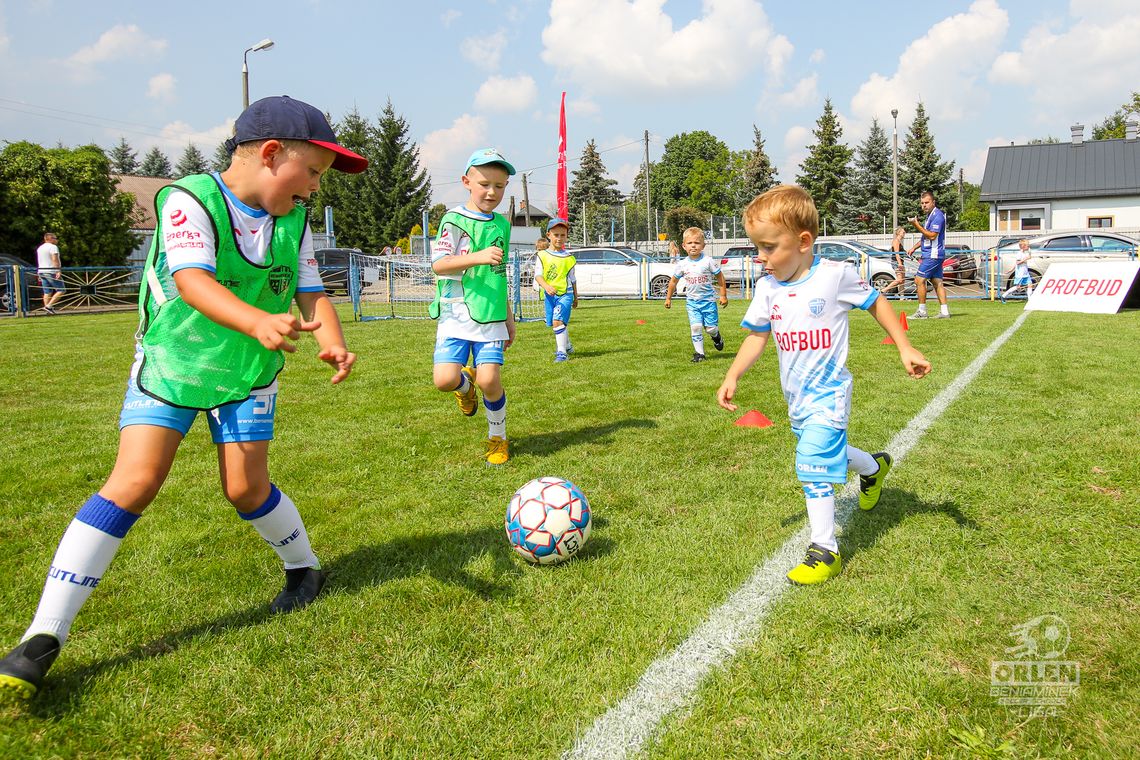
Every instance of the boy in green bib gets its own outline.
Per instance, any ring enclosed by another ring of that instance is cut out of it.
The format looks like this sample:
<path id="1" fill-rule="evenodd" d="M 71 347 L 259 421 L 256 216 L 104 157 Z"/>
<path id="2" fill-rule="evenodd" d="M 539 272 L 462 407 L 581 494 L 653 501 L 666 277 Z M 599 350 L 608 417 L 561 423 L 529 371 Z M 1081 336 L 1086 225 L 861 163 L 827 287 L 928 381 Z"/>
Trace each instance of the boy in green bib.
<path id="1" fill-rule="evenodd" d="M 478 407 L 476 386 L 482 390 L 488 428 L 485 457 L 488 465 L 503 465 L 509 460 L 509 445 L 505 430 L 506 400 L 500 372 L 505 350 L 515 339 L 515 323 L 509 303 L 506 271 L 510 232 L 509 220 L 494 211 L 502 199 L 509 178 L 516 170 L 498 151 L 490 148 L 475 151 L 470 157 L 461 181 L 471 195 L 466 203 L 447 212 L 441 220 L 432 251 L 432 268 L 437 278 L 437 296 L 429 308 L 430 317 L 439 320 L 433 360 L 433 382 L 438 390 L 454 392 L 462 414 L 473 417 Z M 467 366 L 470 358 L 474 372 Z"/>
<path id="2" fill-rule="evenodd" d="M 188 176 L 162 189 L 156 198 L 157 226 L 140 288 L 136 357 L 121 414 L 118 456 L 110 477 L 81 507 L 62 538 L 54 555 L 36 614 L 21 643 L 0 662 L 0 686 L 27 698 L 35 694 L 66 639 L 75 616 L 108 568 L 124 537 L 164 484 L 178 448 L 198 413 L 204 410 L 217 448 L 223 495 L 278 555 L 285 568 L 285 586 L 268 607 L 272 613 L 290 612 L 314 601 L 326 581 L 295 504 L 270 481 L 266 454 L 272 437 L 278 375 L 301 332 L 312 332 L 319 346 L 318 358 L 332 366 L 334 385 L 350 373 L 356 356 L 347 350 L 337 315 L 322 286 L 302 202 L 318 190 L 321 177 L 330 167 L 353 174 L 366 170 L 368 160 L 340 146 L 324 115 L 311 105 L 282 96 L 259 100 L 239 116 L 229 146 L 233 158 L 225 173 Z M 301 317 L 288 313 L 295 301 Z"/>

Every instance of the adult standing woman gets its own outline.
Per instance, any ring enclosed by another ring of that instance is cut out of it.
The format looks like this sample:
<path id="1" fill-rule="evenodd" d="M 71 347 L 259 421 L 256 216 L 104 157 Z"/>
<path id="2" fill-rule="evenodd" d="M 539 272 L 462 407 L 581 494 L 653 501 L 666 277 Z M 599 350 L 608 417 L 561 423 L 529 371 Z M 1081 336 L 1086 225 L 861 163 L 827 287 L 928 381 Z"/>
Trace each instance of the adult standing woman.
<path id="1" fill-rule="evenodd" d="M 890 249 L 895 263 L 895 280 L 880 289 L 880 293 L 885 294 L 893 288 L 897 286 L 900 300 L 905 300 L 905 268 L 904 257 L 906 253 L 903 245 L 906 229 L 900 226 L 896 228 Z"/>

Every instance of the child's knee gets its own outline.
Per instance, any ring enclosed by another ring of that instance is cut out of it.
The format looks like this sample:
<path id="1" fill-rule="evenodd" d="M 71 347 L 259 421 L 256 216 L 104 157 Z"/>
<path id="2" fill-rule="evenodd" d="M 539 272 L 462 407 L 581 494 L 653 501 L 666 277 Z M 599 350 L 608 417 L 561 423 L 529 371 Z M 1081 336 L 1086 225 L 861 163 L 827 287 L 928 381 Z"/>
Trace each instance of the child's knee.
<path id="1" fill-rule="evenodd" d="M 478 366 L 476 370 L 476 378 L 478 386 L 485 396 L 497 398 L 502 394 L 501 376 L 500 365 L 491 363 L 487 363 Z"/>
<path id="2" fill-rule="evenodd" d="M 457 365 L 445 365 L 439 364 L 434 366 L 433 373 L 433 382 L 436 388 L 441 391 L 447 391 L 454 390 L 459 385 L 460 379 L 460 367 Z"/>
<path id="3" fill-rule="evenodd" d="M 227 501 L 239 511 L 245 513 L 254 511 L 264 504 L 270 493 L 270 485 L 267 473 L 264 478 L 255 476 L 251 478 L 247 474 L 239 476 L 227 476 L 222 483 L 222 490 Z"/>
<path id="4" fill-rule="evenodd" d="M 99 491 L 100 495 L 116 504 L 123 509 L 134 514 L 140 514 L 156 497 L 163 483 L 164 479 L 160 473 L 144 469 L 123 474 L 114 473 Z"/>

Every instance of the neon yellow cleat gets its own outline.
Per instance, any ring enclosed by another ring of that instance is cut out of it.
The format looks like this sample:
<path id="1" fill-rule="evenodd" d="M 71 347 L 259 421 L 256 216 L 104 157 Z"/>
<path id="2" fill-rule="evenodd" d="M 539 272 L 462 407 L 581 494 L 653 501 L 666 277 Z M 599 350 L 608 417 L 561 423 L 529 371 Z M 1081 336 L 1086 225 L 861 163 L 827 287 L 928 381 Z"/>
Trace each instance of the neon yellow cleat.
<path id="1" fill-rule="evenodd" d="M 472 416 L 476 414 L 478 407 L 478 399 L 474 373 L 470 368 L 465 366 L 460 370 L 466 376 L 470 383 L 468 391 L 464 393 L 457 390 L 454 393 L 459 407 L 462 413 L 467 416 Z"/>
<path id="2" fill-rule="evenodd" d="M 797 585 L 813 585 L 823 583 L 838 575 L 842 569 L 842 560 L 840 555 L 812 542 L 808 548 L 804 562 L 792 569 L 787 575 L 790 582 Z"/>
<path id="3" fill-rule="evenodd" d="M 498 466 L 505 464 L 509 459 L 509 440 L 496 436 L 491 436 L 486 443 L 486 460 L 489 465 Z"/>
<path id="4" fill-rule="evenodd" d="M 880 464 L 877 472 L 869 476 L 860 476 L 860 488 L 859 505 L 862 510 L 868 511 L 874 508 L 880 499 L 883 482 L 891 469 L 893 460 L 890 455 L 884 452 L 871 455 Z"/>

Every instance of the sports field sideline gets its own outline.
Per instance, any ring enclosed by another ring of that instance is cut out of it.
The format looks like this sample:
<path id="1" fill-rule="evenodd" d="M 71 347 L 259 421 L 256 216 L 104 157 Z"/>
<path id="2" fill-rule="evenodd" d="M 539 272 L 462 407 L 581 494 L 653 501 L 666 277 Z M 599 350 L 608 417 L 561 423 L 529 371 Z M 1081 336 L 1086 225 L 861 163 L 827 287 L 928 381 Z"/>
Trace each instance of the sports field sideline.
<path id="1" fill-rule="evenodd" d="M 307 610 L 277 619 L 264 610 L 280 584 L 277 561 L 218 493 L 215 456 L 200 421 L 191 432 L 168 481 L 75 623 L 72 637 L 33 704 L 0 703 L 0 757 L 557 757 L 572 750 L 657 662 L 678 648 L 801 528 L 805 517 L 773 352 L 745 378 L 737 400 L 777 423 L 766 429 L 738 428 L 712 398 L 738 344 L 742 302 L 723 311 L 727 350 L 693 366 L 684 310 L 666 312 L 660 304 L 590 302 L 574 313 L 575 358 L 555 367 L 547 328 L 524 323 L 504 369 L 513 457 L 504 469 L 486 468 L 480 458 L 485 421 L 465 418 L 429 383 L 434 322 L 395 321 L 346 324 L 349 345 L 361 358 L 351 379 L 335 388 L 307 341 L 284 372 L 270 471 L 298 503 L 319 556 L 332 573 L 328 594 Z M 1140 707 L 1131 692 L 1140 675 L 1137 614 L 1140 388 L 1134 369 L 1140 312 L 1111 317 L 1032 313 L 892 471 L 876 511 L 853 516 L 840 540 L 846 563 L 842 576 L 821 588 L 789 589 L 772 603 L 756 635 L 715 666 L 680 709 L 669 713 L 640 748 L 645 757 L 1126 756 L 1140 752 Z M 116 451 L 115 423 L 132 349 L 133 315 L 119 314 L 1 322 L 0 537 L 7 549 L 0 598 L 0 636 L 12 646 L 30 620 L 54 547 L 76 508 L 107 477 Z M 963 301 L 950 320 L 911 322 L 911 339 L 935 364 L 930 379 L 911 381 L 870 316 L 853 314 L 850 366 L 856 380 L 850 438 L 868 451 L 882 449 L 1022 313 L 1019 307 Z M 513 555 L 501 531 L 506 502 L 517 487 L 539 474 L 569 477 L 589 496 L 596 524 L 584 554 L 562 567 L 532 568 Z M 1012 629 L 1045 614 L 1063 619 L 1069 635 L 1062 660 L 1079 663 L 1080 684 L 1049 717 L 1030 717 L 991 694 L 991 664 L 1015 659 Z"/>

